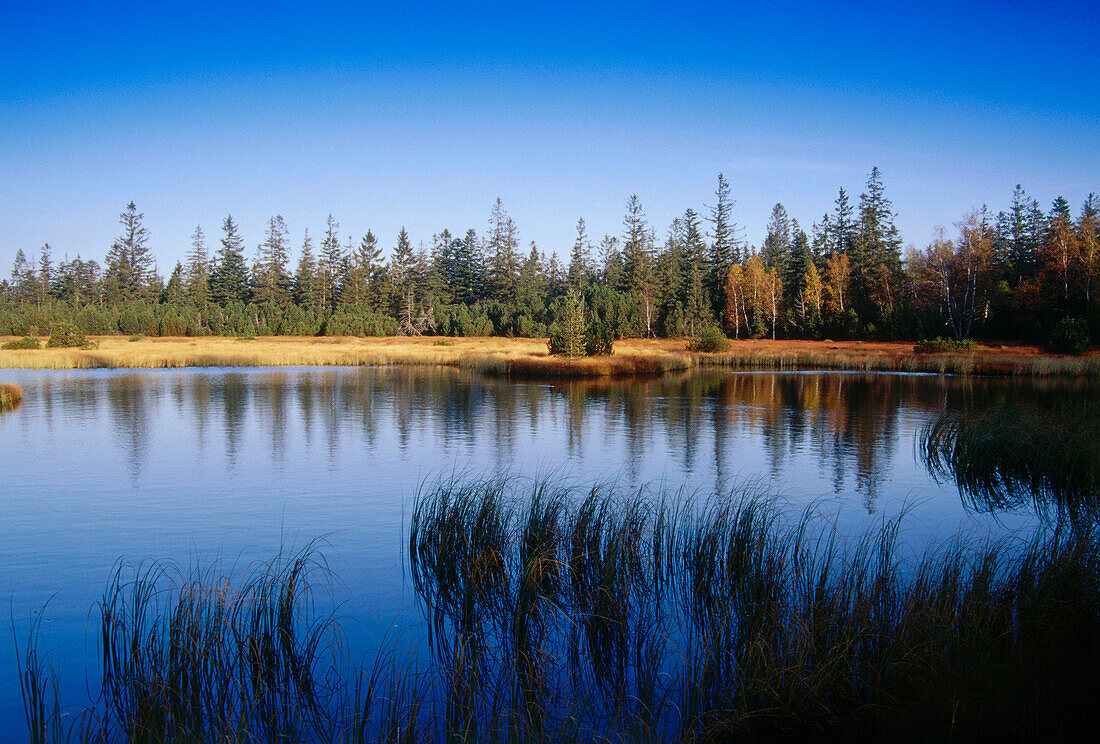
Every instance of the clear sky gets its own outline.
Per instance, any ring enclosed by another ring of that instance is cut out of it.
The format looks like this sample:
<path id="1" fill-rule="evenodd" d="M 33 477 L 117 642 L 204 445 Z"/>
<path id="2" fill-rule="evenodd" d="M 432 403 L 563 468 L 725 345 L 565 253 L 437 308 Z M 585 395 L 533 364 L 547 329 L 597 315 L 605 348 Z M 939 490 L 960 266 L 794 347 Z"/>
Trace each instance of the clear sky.
<path id="1" fill-rule="evenodd" d="M 857 196 L 872 166 L 880 167 L 905 240 L 923 247 L 938 224 L 949 227 L 973 206 L 1005 207 L 1019 182 L 1047 208 L 1061 194 L 1078 210 L 1087 193 L 1100 190 L 1100 3 L 924 2 L 888 8 L 882 3 L 767 2 L 750 8 L 737 3 L 421 3 L 147 2 L 6 3 L 0 25 L 0 276 L 6 276 L 16 251 L 50 243 L 56 253 L 101 259 L 118 231 L 117 216 L 131 199 L 143 210 L 163 275 L 186 249 L 196 223 L 214 246 L 226 212 L 237 218 L 250 248 L 259 242 L 268 216 L 284 214 L 296 248 L 307 225 L 316 237 L 330 211 L 357 238 L 370 227 L 388 249 L 403 224 L 417 243 L 443 228 L 484 231 L 492 201 L 501 196 L 523 239 L 567 255 L 578 216 L 586 217 L 592 237 L 619 232 L 627 196 L 637 192 L 661 239 L 674 215 L 711 204 L 718 172 L 727 175 L 747 241 L 760 244 L 771 207 L 779 201 L 806 227 L 830 208 L 841 185 Z"/>

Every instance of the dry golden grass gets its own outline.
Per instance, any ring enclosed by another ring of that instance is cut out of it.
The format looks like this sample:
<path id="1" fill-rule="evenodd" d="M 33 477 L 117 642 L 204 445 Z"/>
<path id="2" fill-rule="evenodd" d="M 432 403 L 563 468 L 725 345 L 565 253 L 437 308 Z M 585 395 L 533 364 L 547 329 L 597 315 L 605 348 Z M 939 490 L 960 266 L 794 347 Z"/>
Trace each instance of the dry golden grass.
<path id="1" fill-rule="evenodd" d="M 624 339 L 617 342 L 612 356 L 570 360 L 550 356 L 542 339 L 403 337 L 369 338 L 339 337 L 263 337 L 253 340 L 219 337 L 185 338 L 144 338 L 132 341 L 120 336 L 96 336 L 97 349 L 0 350 L 0 368 L 68 369 L 77 368 L 269 367 L 274 366 L 448 366 L 499 375 L 538 377 L 597 377 L 656 374 L 702 367 L 732 369 L 806 369 L 925 372 L 963 374 L 1100 376 L 1100 353 L 1070 358 L 1044 354 L 1034 347 L 979 347 L 967 353 L 916 354 L 911 343 L 879 343 L 791 341 L 734 341 L 731 351 L 713 354 L 687 352 L 685 340 Z"/>
<path id="2" fill-rule="evenodd" d="M 23 395 L 22 390 L 19 386 L 9 383 L 0 383 L 0 413 L 11 410 L 18 406 L 22 401 Z"/>

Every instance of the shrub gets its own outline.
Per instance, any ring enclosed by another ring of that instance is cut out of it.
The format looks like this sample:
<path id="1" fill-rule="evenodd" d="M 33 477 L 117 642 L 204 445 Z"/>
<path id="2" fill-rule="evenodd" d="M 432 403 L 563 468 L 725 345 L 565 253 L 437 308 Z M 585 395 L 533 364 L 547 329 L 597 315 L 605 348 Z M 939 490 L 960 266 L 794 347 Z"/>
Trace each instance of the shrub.
<path id="1" fill-rule="evenodd" d="M 706 352 L 710 353 L 726 351 L 730 348 L 730 342 L 722 330 L 716 326 L 704 326 L 695 337 L 691 338 L 688 344 L 688 350 L 695 352 Z"/>
<path id="2" fill-rule="evenodd" d="M 71 324 L 67 323 L 58 323 L 54 327 L 50 337 L 46 344 L 47 348 L 62 348 L 83 347 L 87 345 L 87 341 L 82 331 Z"/>
<path id="3" fill-rule="evenodd" d="M 1086 322 L 1078 318 L 1064 318 L 1055 325 L 1046 345 L 1047 350 L 1054 353 L 1077 355 L 1085 352 L 1090 346 L 1089 330 Z"/>
<path id="4" fill-rule="evenodd" d="M 26 336 L 20 339 L 10 341 L 3 344 L 1 348 L 6 350 L 40 349 L 40 342 L 35 338 L 30 336 Z"/>
<path id="5" fill-rule="evenodd" d="M 613 353 L 613 333 L 611 328 L 606 323 L 594 322 L 589 324 L 585 337 L 585 352 L 587 356 L 610 355 Z"/>
<path id="6" fill-rule="evenodd" d="M 927 354 L 931 353 L 954 352 L 961 352 L 973 350 L 975 343 L 969 339 L 958 340 L 942 337 L 938 337 L 930 340 L 927 339 L 919 341 L 914 347 L 914 352 Z"/>

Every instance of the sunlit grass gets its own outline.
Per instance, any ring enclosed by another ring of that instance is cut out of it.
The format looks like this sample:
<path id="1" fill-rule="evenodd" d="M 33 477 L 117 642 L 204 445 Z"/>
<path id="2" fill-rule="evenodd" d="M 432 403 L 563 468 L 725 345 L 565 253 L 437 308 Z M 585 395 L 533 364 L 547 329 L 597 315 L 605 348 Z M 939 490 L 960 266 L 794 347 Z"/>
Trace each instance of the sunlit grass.
<path id="1" fill-rule="evenodd" d="M 12 410 L 22 403 L 23 396 L 22 389 L 17 385 L 10 383 L 0 383 L 0 412 L 3 412 Z"/>
<path id="2" fill-rule="evenodd" d="M 179 338 L 135 338 L 103 336 L 94 338 L 97 349 L 0 350 L 0 367 L 53 369 L 96 368 L 320 366 L 370 366 L 411 365 L 456 367 L 491 375 L 539 377 L 589 377 L 660 374 L 703 367 L 742 370 L 837 370 L 925 372 L 950 374 L 1056 376 L 1100 376 L 1100 354 L 1077 357 L 1046 356 L 1033 347 L 979 347 L 967 353 L 916 354 L 911 344 L 795 341 L 734 341 L 729 351 L 714 354 L 688 352 L 686 340 L 624 339 L 615 342 L 615 354 L 571 360 L 549 355 L 544 340 L 494 337 L 454 338 L 424 337 L 355 338 L 351 337 L 265 337 L 243 340 L 223 337 Z"/>

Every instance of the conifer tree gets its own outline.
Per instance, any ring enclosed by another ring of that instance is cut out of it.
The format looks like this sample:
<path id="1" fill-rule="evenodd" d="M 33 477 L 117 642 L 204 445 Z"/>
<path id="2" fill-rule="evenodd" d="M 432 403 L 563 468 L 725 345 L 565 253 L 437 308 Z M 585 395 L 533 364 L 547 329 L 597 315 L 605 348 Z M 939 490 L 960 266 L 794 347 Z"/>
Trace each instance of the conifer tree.
<path id="1" fill-rule="evenodd" d="M 131 300 L 146 298 L 157 280 L 152 257 L 147 245 L 148 233 L 143 224 L 144 214 L 138 212 L 134 202 L 130 202 L 119 218 L 122 232 L 112 245 L 106 257 L 106 277 L 123 299 Z"/>
<path id="2" fill-rule="evenodd" d="M 498 197 L 491 211 L 487 240 L 488 262 L 488 288 L 492 299 L 507 303 L 513 300 L 518 278 L 519 261 L 518 250 L 518 231 L 513 220 L 503 209 L 502 200 Z"/>
<path id="3" fill-rule="evenodd" d="M 281 215 L 274 215 L 269 221 L 264 240 L 257 249 L 257 254 L 253 269 L 254 301 L 259 304 L 270 303 L 283 308 L 289 303 L 291 282 L 287 269 L 289 261 L 289 252 L 286 242 L 288 229 Z"/>
<path id="4" fill-rule="evenodd" d="M 231 215 L 227 215 L 222 224 L 223 236 L 220 241 L 221 247 L 216 255 L 210 278 L 211 295 L 213 300 L 223 306 L 231 302 L 247 302 L 251 293 L 247 268 L 244 257 L 244 245 L 237 226 Z"/>
<path id="5" fill-rule="evenodd" d="M 318 282 L 316 260 L 313 253 L 311 237 L 307 226 L 305 232 L 293 284 L 293 298 L 296 303 L 307 308 L 312 308 L 319 304 L 317 288 Z M 319 306 L 324 307 L 323 303 Z"/>
<path id="6" fill-rule="evenodd" d="M 39 287 L 39 304 L 45 304 L 51 293 L 54 278 L 53 263 L 51 257 L 51 249 L 48 243 L 44 243 L 41 249 L 39 263 L 38 281 Z"/>
<path id="7" fill-rule="evenodd" d="M 575 290 L 578 294 L 582 294 L 588 283 L 590 271 L 590 255 L 592 247 L 587 235 L 585 222 L 583 218 L 579 218 L 577 225 L 577 237 L 572 248 L 567 278 L 568 285 Z"/>
<path id="8" fill-rule="evenodd" d="M 192 303 L 200 307 L 206 304 L 210 295 L 210 270 L 205 241 L 205 236 L 200 226 L 196 226 L 195 230 L 192 236 L 191 249 L 188 253 L 186 266 L 184 272 L 186 293 L 190 298 Z"/>
<path id="9" fill-rule="evenodd" d="M 335 304 L 338 292 L 339 277 L 343 260 L 343 253 L 338 234 L 339 225 L 330 213 L 326 221 L 326 228 L 324 237 L 321 242 L 319 258 L 317 262 L 316 294 L 319 307 L 326 311 L 331 309 Z"/>
<path id="10" fill-rule="evenodd" d="M 34 301 L 38 295 L 39 283 L 33 266 L 22 249 L 18 249 L 15 258 L 11 278 L 11 290 L 13 298 L 20 306 Z"/>
<path id="11" fill-rule="evenodd" d="M 737 225 L 732 219 L 732 211 L 735 203 L 730 196 L 730 187 L 723 174 L 719 173 L 715 195 L 716 200 L 709 217 L 711 225 L 711 244 L 706 267 L 708 280 L 707 287 L 716 304 L 715 309 L 720 309 L 724 302 L 724 288 L 729 269 L 733 264 L 741 262 L 740 249 L 737 233 Z"/>

